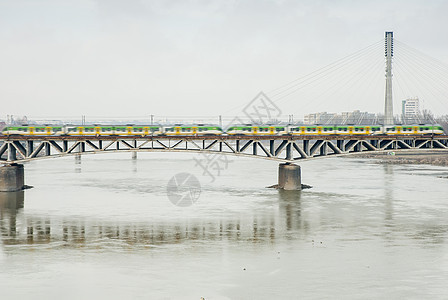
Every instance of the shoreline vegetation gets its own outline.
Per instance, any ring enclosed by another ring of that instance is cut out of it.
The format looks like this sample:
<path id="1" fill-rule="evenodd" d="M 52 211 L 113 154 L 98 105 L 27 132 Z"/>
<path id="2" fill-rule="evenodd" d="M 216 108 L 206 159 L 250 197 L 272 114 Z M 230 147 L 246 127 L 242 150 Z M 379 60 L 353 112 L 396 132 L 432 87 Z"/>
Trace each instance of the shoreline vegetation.
<path id="1" fill-rule="evenodd" d="M 394 151 L 379 153 L 363 153 L 357 154 L 351 157 L 374 159 L 379 160 L 375 163 L 386 164 L 423 164 L 439 166 L 448 166 L 448 151 L 430 151 L 432 150 L 424 151 L 418 150 L 416 151 Z"/>

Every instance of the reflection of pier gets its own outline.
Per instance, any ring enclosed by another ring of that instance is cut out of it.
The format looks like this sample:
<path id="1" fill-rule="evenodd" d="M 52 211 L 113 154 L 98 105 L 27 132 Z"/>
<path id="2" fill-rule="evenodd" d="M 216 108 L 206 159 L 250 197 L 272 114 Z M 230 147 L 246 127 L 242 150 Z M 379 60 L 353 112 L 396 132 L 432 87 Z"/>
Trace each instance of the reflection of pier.
<path id="1" fill-rule="evenodd" d="M 49 248 L 66 247 L 92 249 L 129 249 L 159 247 L 166 245 L 191 243 L 206 247 L 208 242 L 228 242 L 246 244 L 274 244 L 292 240 L 311 241 L 327 230 L 342 227 L 351 232 L 370 225 L 361 218 L 356 224 L 345 223 L 346 214 L 333 213 L 329 216 L 323 216 L 317 212 L 311 213 L 303 207 L 303 192 L 279 190 L 278 209 L 263 211 L 241 217 L 211 219 L 177 220 L 151 220 L 144 222 L 122 221 L 106 221 L 99 219 L 60 216 L 34 215 L 27 214 L 24 208 L 24 196 L 26 192 L 0 193 L 0 231 L 2 244 L 7 247 L 11 245 L 22 245 Z M 385 200 L 386 220 L 383 225 L 373 229 L 377 232 L 381 232 L 386 240 L 392 241 L 406 236 L 410 239 L 429 239 L 434 242 L 441 243 L 448 232 L 448 228 L 411 222 L 411 228 L 401 226 L 402 224 L 393 222 L 393 199 L 386 194 Z"/>
<path id="2" fill-rule="evenodd" d="M 127 222 L 113 222 L 93 219 L 81 218 L 26 215 L 23 210 L 24 204 L 24 192 L 12 193 L 0 193 L 0 229 L 4 245 L 45 245 L 50 244 L 56 247 L 62 246 L 94 248 L 111 247 L 142 246 L 161 246 L 165 244 L 178 244 L 191 241 L 233 241 L 251 243 L 274 243 L 278 238 L 283 239 L 288 236 L 292 238 L 302 226 L 302 221 L 300 217 L 300 193 L 295 191 L 281 191 L 279 195 L 280 199 L 280 214 L 275 211 L 265 214 L 257 214 L 239 219 L 220 219 L 208 221 L 198 220 L 175 221 L 169 222 L 159 221 L 139 223 Z"/>

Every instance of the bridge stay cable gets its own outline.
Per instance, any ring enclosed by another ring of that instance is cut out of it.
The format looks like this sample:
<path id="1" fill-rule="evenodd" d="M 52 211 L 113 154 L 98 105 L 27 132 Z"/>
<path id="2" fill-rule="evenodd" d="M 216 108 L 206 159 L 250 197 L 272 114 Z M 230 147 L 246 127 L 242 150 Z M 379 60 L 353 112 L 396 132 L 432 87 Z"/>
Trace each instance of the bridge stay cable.
<path id="1" fill-rule="evenodd" d="M 342 71 L 348 71 L 345 69 L 353 68 L 355 69 L 357 65 L 357 62 L 365 60 L 366 56 L 377 53 L 378 50 L 380 50 L 381 46 L 379 43 L 376 48 L 372 48 L 367 51 L 363 52 L 362 55 L 358 55 L 349 60 L 342 64 L 335 65 L 335 67 L 327 71 L 317 73 L 311 76 L 308 76 L 296 84 L 282 91 L 271 96 L 274 102 L 278 102 L 296 92 L 308 86 L 313 83 L 318 82 L 332 75 L 339 76 Z M 269 92 L 268 95 L 272 95 Z M 335 72 L 339 71 L 339 73 Z M 283 93 L 287 93 L 286 95 Z"/>
<path id="2" fill-rule="evenodd" d="M 287 92 L 304 84 L 309 85 L 308 80 L 316 79 L 312 82 L 320 80 L 314 78 L 324 78 L 337 71 L 345 66 L 349 66 L 355 61 L 360 59 L 367 54 L 374 53 L 382 47 L 384 40 L 382 39 L 364 48 L 342 58 L 321 68 L 306 75 L 296 79 L 288 83 L 267 92 L 267 94 L 275 103 L 281 99 L 277 99 L 281 95 Z M 241 104 L 234 107 L 224 112 L 225 115 L 229 112 L 245 106 L 245 104 Z M 295 92 L 295 91 L 281 98 L 282 99 L 291 94 Z"/>
<path id="3" fill-rule="evenodd" d="M 443 69 L 437 69 L 427 64 L 427 60 L 424 60 L 419 52 L 402 51 L 402 55 L 399 57 L 397 56 L 395 60 L 395 66 L 397 70 L 396 75 L 396 81 L 405 83 L 409 92 L 413 93 L 413 95 L 417 96 L 424 101 L 434 105 L 436 100 L 442 108 L 448 108 L 447 102 L 448 88 L 446 82 L 448 78 L 448 72 L 443 74 Z"/>
<path id="4" fill-rule="evenodd" d="M 343 97 L 348 93 L 355 94 L 355 89 L 353 87 L 363 85 L 368 81 L 364 79 L 369 75 L 376 75 L 371 71 L 384 64 L 381 59 L 381 61 L 371 59 L 371 61 L 367 60 L 363 61 L 363 64 L 358 66 L 356 70 L 345 70 L 344 74 L 339 74 L 337 77 L 329 79 L 326 83 L 326 87 L 315 96 L 309 98 L 305 105 L 301 106 L 302 109 L 306 109 L 311 105 L 316 108 L 328 100 L 333 101 L 335 98 L 341 101 L 343 100 L 347 105 L 349 97 Z"/>

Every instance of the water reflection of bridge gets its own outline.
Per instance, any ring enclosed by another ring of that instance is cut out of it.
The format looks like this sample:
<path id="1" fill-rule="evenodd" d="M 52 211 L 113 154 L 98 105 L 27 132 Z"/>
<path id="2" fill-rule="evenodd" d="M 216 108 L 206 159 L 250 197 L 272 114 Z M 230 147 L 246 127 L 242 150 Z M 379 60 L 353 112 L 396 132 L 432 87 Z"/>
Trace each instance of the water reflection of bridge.
<path id="1" fill-rule="evenodd" d="M 23 213 L 24 203 L 24 191 L 13 193 L 0 193 L 0 229 L 4 245 L 52 245 L 56 247 L 86 247 L 90 248 L 140 246 L 161 246 L 165 244 L 178 244 L 190 241 L 231 241 L 253 243 L 274 243 L 279 237 L 283 239 L 292 231 L 301 231 L 307 227 L 300 218 L 300 193 L 283 191 L 279 192 L 281 214 L 271 214 L 255 215 L 238 219 L 221 219 L 208 221 L 196 220 L 166 222 L 162 221 L 134 222 L 113 222 L 93 219 L 74 217 L 59 217 L 27 215 Z"/>
<path id="2" fill-rule="evenodd" d="M 307 210 L 308 202 L 303 202 L 303 194 L 295 191 L 279 191 L 278 207 L 268 212 L 261 212 L 243 216 L 213 219 L 173 220 L 151 220 L 143 222 L 125 221 L 108 221 L 94 218 L 73 216 L 29 215 L 24 209 L 24 200 L 25 192 L 0 193 L 0 226 L 1 242 L 6 246 L 23 245 L 34 248 L 57 248 L 61 247 L 95 249 L 134 249 L 159 248 L 165 245 L 186 244 L 205 246 L 209 242 L 231 242 L 235 244 L 276 244 L 291 240 L 302 240 L 308 243 L 320 236 L 331 236 L 336 227 L 341 234 L 341 240 L 345 235 L 357 236 L 361 239 L 372 239 L 371 233 L 380 234 L 387 244 L 402 243 L 403 238 L 413 240 L 425 247 L 429 244 L 441 244 L 448 235 L 448 227 L 423 223 L 405 219 L 394 220 L 393 196 L 387 187 L 383 209 L 383 222 L 373 224 L 363 216 L 364 210 L 355 204 L 343 210 L 334 209 L 330 215 L 329 208 L 325 208 L 320 212 Z M 333 195 L 315 194 L 310 201 L 320 201 L 322 206 L 331 205 L 331 201 L 325 202 Z M 392 171 L 388 167 L 386 172 Z"/>

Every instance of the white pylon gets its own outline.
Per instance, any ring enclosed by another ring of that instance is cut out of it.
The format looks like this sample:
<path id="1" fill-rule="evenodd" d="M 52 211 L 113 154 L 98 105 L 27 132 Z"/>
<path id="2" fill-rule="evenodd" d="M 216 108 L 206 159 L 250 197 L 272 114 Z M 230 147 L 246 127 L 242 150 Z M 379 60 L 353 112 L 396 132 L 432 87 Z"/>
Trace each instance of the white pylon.
<path id="1" fill-rule="evenodd" d="M 393 46 L 393 32 L 385 32 L 385 46 L 386 68 L 386 79 L 385 102 L 384 125 L 394 125 L 393 110 L 392 87 L 392 68 Z"/>

